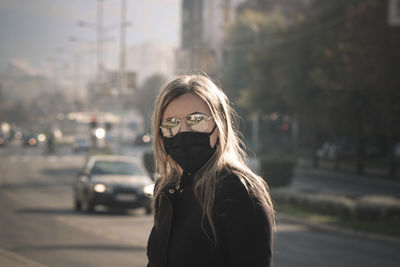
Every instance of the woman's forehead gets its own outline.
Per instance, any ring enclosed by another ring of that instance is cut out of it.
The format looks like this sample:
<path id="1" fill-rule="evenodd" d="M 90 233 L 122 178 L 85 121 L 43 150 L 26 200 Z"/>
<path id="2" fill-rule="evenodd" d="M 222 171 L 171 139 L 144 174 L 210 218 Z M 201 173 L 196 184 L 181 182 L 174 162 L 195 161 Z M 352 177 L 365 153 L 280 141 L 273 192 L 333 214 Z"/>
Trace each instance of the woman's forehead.
<path id="1" fill-rule="evenodd" d="M 210 108 L 209 110 L 208 106 L 200 97 L 193 93 L 186 93 L 174 99 L 170 102 L 166 108 L 163 113 L 163 118 L 174 117 L 179 117 L 184 116 L 198 112 L 203 113 L 207 115 L 211 115 Z"/>

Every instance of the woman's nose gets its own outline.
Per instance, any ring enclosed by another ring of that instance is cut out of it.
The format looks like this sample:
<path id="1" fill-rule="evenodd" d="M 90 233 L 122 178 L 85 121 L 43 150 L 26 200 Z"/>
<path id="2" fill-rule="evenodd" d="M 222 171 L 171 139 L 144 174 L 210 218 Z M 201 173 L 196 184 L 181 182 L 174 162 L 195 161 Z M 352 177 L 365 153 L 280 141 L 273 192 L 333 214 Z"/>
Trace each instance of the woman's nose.
<path id="1" fill-rule="evenodd" d="M 186 121 L 183 120 L 181 124 L 180 131 L 181 132 L 185 132 L 192 131 L 192 129 L 188 127 Z"/>

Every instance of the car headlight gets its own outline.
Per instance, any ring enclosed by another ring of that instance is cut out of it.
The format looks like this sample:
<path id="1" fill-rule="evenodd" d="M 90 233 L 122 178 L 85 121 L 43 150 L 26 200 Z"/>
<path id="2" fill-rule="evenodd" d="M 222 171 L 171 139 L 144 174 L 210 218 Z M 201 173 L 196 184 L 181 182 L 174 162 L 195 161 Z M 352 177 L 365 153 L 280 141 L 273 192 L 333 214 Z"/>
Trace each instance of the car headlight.
<path id="1" fill-rule="evenodd" d="M 96 184 L 94 187 L 94 191 L 98 193 L 104 193 L 107 189 L 107 187 L 103 184 Z"/>
<path id="2" fill-rule="evenodd" d="M 144 194 L 148 196 L 153 196 L 154 188 L 154 184 L 150 184 L 150 185 L 145 186 L 143 189 Z"/>

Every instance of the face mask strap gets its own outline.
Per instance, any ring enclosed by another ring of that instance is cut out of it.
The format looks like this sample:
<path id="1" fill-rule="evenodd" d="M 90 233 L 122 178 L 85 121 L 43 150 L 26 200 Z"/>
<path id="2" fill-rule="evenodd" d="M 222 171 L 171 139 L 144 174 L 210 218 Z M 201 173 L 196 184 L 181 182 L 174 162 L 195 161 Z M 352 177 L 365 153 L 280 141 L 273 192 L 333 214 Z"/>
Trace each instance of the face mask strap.
<path id="1" fill-rule="evenodd" d="M 209 134 L 209 136 L 211 136 L 217 127 L 217 125 L 215 125 L 212 130 Z"/>

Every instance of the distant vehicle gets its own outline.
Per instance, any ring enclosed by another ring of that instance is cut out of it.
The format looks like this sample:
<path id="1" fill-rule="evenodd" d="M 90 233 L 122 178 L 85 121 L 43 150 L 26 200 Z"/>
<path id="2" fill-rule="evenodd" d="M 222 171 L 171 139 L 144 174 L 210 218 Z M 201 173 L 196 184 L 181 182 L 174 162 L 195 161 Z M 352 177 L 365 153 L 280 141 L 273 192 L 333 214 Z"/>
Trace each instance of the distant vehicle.
<path id="1" fill-rule="evenodd" d="M 95 156 L 90 157 L 83 170 L 77 177 L 74 182 L 73 188 L 74 194 L 74 206 L 75 210 L 82 210 L 86 212 L 93 212 L 98 204 L 106 207 L 126 210 L 140 208 L 145 208 L 146 215 L 152 213 L 152 201 L 151 197 L 153 193 L 154 186 L 153 182 L 141 164 L 135 158 L 123 156 L 107 155 Z"/>
<path id="2" fill-rule="evenodd" d="M 138 134 L 134 141 L 134 145 L 143 145 L 150 144 L 151 140 L 151 135 L 147 133 L 141 133 L 143 134 Z"/>
<path id="3" fill-rule="evenodd" d="M 5 146 L 6 144 L 6 139 L 0 131 L 0 146 Z"/>
<path id="4" fill-rule="evenodd" d="M 88 138 L 78 137 L 77 139 L 76 137 L 72 145 L 72 148 L 74 152 L 84 151 L 88 151 L 90 149 L 91 143 L 90 145 L 90 140 Z"/>
<path id="5" fill-rule="evenodd" d="M 29 135 L 24 135 L 23 140 L 23 146 L 34 147 L 38 145 L 38 140 L 36 135 L 28 134 Z"/>

